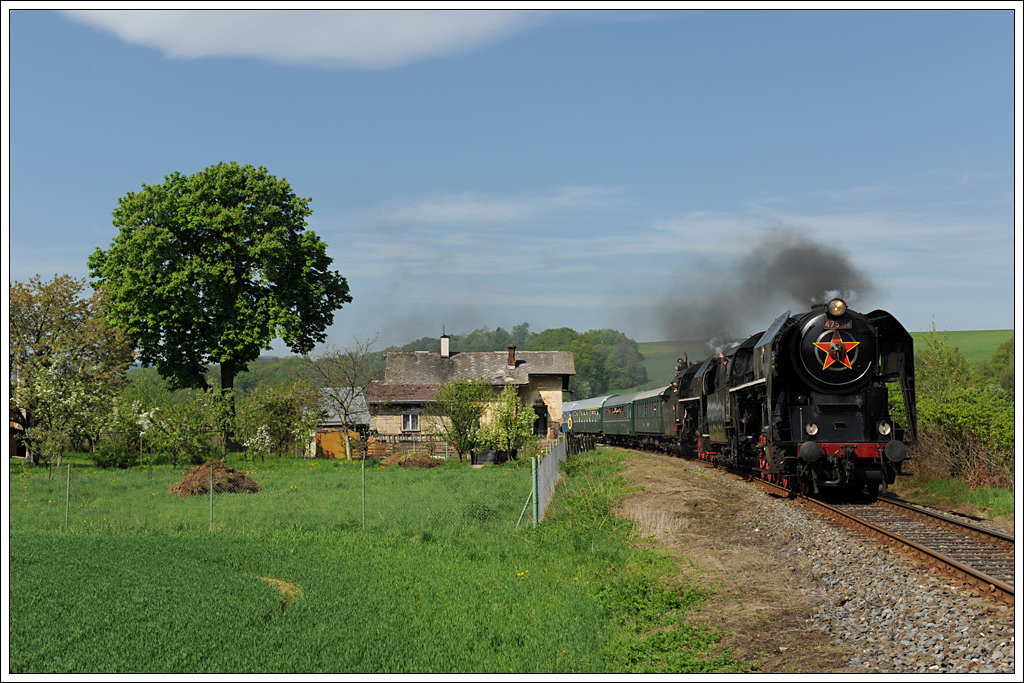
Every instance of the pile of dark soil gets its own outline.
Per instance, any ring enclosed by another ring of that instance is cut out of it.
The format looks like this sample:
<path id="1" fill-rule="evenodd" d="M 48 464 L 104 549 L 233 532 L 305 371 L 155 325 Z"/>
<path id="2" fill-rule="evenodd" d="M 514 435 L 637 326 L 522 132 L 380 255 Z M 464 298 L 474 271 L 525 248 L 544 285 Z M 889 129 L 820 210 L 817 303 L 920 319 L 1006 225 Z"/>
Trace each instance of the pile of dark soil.
<path id="1" fill-rule="evenodd" d="M 385 466 L 390 465 L 399 465 L 403 467 L 414 467 L 427 469 L 439 466 L 443 463 L 433 458 L 416 456 L 409 456 L 399 453 L 395 453 L 382 460 L 381 464 Z"/>
<path id="2" fill-rule="evenodd" d="M 251 493 L 259 492 L 262 488 L 245 472 L 228 467 L 223 460 L 211 459 L 202 465 L 189 468 L 178 483 L 171 487 L 170 493 L 175 493 L 181 497 L 208 495 L 210 491 L 211 473 L 212 468 L 213 489 L 214 493 Z"/>

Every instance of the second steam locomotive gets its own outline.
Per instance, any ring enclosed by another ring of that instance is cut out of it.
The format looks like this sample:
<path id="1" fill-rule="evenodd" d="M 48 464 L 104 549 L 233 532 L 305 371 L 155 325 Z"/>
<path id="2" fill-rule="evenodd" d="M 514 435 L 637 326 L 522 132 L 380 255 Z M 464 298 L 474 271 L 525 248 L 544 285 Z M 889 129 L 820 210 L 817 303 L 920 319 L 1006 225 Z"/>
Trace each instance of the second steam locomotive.
<path id="1" fill-rule="evenodd" d="M 587 438 L 599 437 L 608 443 L 701 458 L 811 495 L 831 489 L 864 489 L 876 496 L 881 485 L 893 483 L 907 456 L 907 446 L 916 443 L 916 409 L 914 389 L 913 340 L 901 324 L 888 312 L 877 310 L 864 315 L 849 309 L 841 298 L 801 314 L 784 313 L 764 331 L 700 362 L 679 364 L 675 378 L 668 386 L 624 395 L 611 395 L 566 403 L 563 407 L 563 431 Z"/>

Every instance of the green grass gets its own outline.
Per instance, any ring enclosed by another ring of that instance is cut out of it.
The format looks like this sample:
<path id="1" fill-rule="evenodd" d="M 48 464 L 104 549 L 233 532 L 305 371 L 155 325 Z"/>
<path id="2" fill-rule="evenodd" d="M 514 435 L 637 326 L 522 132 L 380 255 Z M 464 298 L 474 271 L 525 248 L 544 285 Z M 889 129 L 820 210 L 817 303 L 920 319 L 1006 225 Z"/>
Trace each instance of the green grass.
<path id="1" fill-rule="evenodd" d="M 926 482 L 910 479 L 897 481 L 897 486 L 892 490 L 907 501 L 932 506 L 939 506 L 960 510 L 981 518 L 1014 520 L 1015 504 L 1014 494 L 1011 490 L 986 487 L 971 488 L 965 481 L 957 479 L 937 479 Z"/>
<path id="2" fill-rule="evenodd" d="M 255 469 L 262 493 L 214 495 L 214 531 L 209 530 L 209 497 L 179 498 L 166 492 L 182 473 L 171 469 L 112 471 L 85 469 L 72 476 L 71 530 L 63 531 L 67 479 L 47 478 L 45 470 L 12 468 L 10 515 L 10 668 L 12 672 L 371 672 L 416 673 L 673 671 L 744 670 L 726 653 L 713 654 L 718 634 L 685 626 L 681 616 L 705 598 L 707 588 L 666 584 L 664 558 L 628 544 L 630 524 L 609 513 L 628 490 L 618 474 L 625 454 L 591 453 L 575 456 L 544 525 L 515 529 L 531 469 L 510 467 L 476 469 L 458 464 L 430 470 L 370 469 L 366 480 L 387 503 L 368 504 L 366 530 L 357 522 L 360 505 L 350 504 L 360 478 L 357 465 L 336 461 L 271 460 Z M 290 600 L 265 579 L 292 583 L 302 594 Z M 670 646 L 646 633 L 664 627 L 674 632 Z"/>
<path id="3" fill-rule="evenodd" d="M 120 533 L 147 531 L 178 531 L 210 528 L 211 508 L 209 496 L 182 498 L 169 491 L 181 479 L 183 470 L 164 465 L 142 468 L 102 470 L 92 466 L 73 467 L 69 492 L 66 467 L 49 473 L 45 468 L 25 468 L 11 464 L 10 529 L 64 530 L 66 516 L 64 503 L 68 500 L 69 532 L 106 529 Z M 374 460 L 366 462 L 366 527 L 400 529 L 443 523 L 446 528 L 479 527 L 480 522 L 506 529 L 514 528 L 531 488 L 529 463 L 476 470 L 465 462 L 454 462 L 430 470 L 394 467 L 380 468 Z M 361 463 L 337 460 L 280 458 L 268 459 L 266 463 L 245 463 L 232 455 L 229 465 L 249 471 L 263 490 L 256 494 L 214 495 L 212 516 L 215 529 L 237 531 L 250 529 L 315 528 L 362 528 L 364 514 Z"/>
<path id="4" fill-rule="evenodd" d="M 75 535 L 57 539 L 36 532 L 12 533 L 11 637 L 19 639 L 11 652 L 11 671 L 27 672 L 68 671 L 166 672 L 267 671 L 411 672 L 586 671 L 604 668 L 595 636 L 603 630 L 603 618 L 583 589 L 562 580 L 559 564 L 535 555 L 521 539 L 498 542 L 396 534 L 300 532 L 247 534 L 239 537 L 180 535 L 175 537 Z M 303 595 L 285 610 L 281 593 L 259 578 L 267 575 L 300 586 Z M 527 568 L 527 579 L 517 578 Z"/>
<path id="5" fill-rule="evenodd" d="M 710 587 L 677 584 L 663 578 L 676 573 L 670 559 L 655 551 L 634 548 L 618 557 L 607 556 L 604 550 L 610 540 L 616 541 L 613 547 L 629 547 L 627 540 L 633 528 L 630 521 L 618 518 L 613 511 L 631 490 L 620 475 L 625 461 L 634 456 L 629 451 L 597 451 L 572 458 L 561 466 L 568 479 L 548 516 L 545 531 L 564 539 L 563 544 L 574 548 L 576 556 L 586 556 L 589 542 L 590 555 L 602 561 L 579 566 L 576 582 L 590 585 L 592 594 L 614 626 L 603 649 L 609 671 L 637 673 L 697 673 L 750 671 L 751 664 L 735 661 L 730 650 L 719 651 L 720 634 L 713 629 L 691 625 L 687 619 L 711 594 Z"/>

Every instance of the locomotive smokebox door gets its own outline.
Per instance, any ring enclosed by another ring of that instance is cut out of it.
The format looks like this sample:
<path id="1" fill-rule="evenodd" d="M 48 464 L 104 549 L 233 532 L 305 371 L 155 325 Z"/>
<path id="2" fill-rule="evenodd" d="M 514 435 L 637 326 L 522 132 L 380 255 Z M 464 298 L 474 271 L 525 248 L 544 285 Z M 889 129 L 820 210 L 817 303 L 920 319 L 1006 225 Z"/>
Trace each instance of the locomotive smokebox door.
<path id="1" fill-rule="evenodd" d="M 873 360 L 878 356 L 874 329 L 861 315 L 844 310 L 842 317 L 833 317 L 824 310 L 804 322 L 799 347 L 799 362 L 794 364 L 810 385 L 826 390 L 853 391 L 872 376 Z"/>

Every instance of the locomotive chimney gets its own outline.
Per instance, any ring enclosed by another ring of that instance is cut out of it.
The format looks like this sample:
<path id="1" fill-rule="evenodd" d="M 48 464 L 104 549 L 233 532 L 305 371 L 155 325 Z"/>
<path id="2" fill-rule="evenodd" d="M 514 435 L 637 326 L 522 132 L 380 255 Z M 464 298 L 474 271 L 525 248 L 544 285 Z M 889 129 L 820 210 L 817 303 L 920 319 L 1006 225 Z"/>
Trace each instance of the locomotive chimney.
<path id="1" fill-rule="evenodd" d="M 508 352 L 507 367 L 510 369 L 514 369 L 516 366 L 515 355 L 516 345 L 508 345 Z"/>

